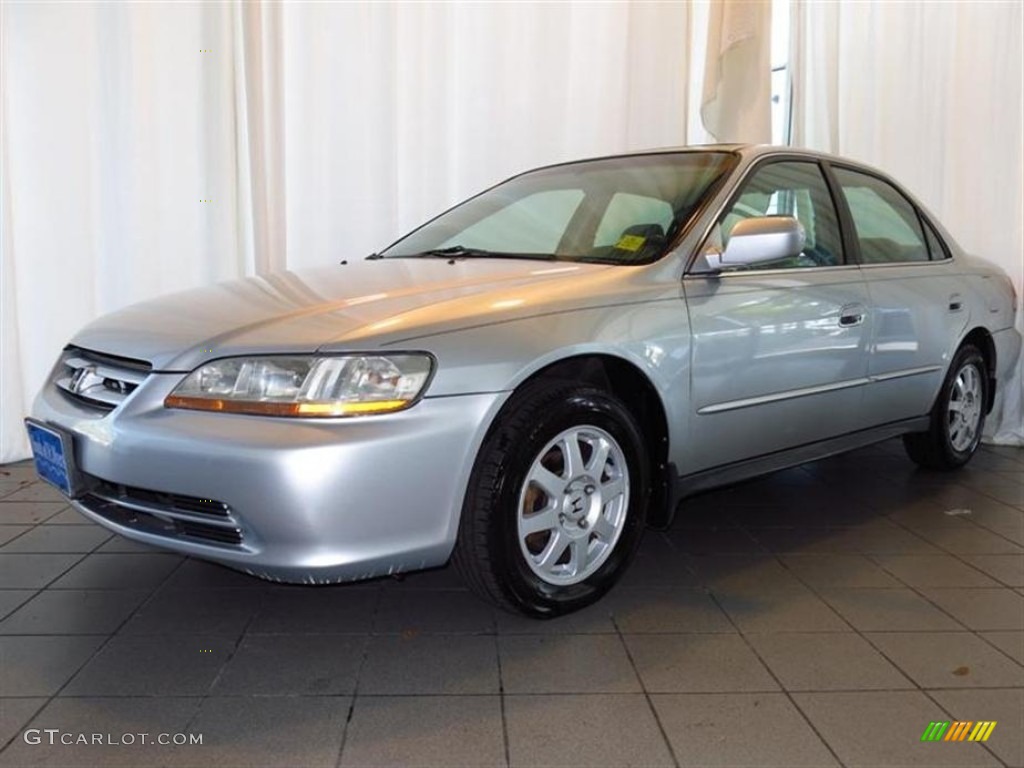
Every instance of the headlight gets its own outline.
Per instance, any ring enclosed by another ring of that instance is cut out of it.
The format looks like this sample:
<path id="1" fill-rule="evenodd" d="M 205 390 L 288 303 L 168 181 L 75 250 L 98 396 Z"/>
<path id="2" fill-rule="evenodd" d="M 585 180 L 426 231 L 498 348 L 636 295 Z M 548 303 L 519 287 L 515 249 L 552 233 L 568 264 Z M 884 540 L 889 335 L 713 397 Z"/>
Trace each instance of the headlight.
<path id="1" fill-rule="evenodd" d="M 251 358 L 227 358 L 208 363 L 191 372 L 165 400 L 165 407 L 280 416 L 307 417 L 333 417 L 398 411 L 414 404 L 428 382 L 432 369 L 432 358 L 424 354 L 396 354 L 324 357 L 274 356 Z"/>

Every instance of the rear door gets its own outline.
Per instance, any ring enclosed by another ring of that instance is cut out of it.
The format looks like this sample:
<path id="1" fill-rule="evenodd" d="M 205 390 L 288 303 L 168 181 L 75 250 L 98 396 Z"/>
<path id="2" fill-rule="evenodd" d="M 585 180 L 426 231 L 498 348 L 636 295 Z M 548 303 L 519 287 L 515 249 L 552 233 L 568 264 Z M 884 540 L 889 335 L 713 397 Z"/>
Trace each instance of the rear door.
<path id="1" fill-rule="evenodd" d="M 745 218 L 776 215 L 794 215 L 806 229 L 805 251 L 793 258 L 720 273 L 710 272 L 698 261 L 683 280 L 692 331 L 692 447 L 689 473 L 833 437 L 856 429 L 867 375 L 871 322 L 865 285 L 857 265 L 847 263 L 835 201 L 819 163 L 810 159 L 772 160 L 759 165 L 746 179 L 712 231 L 710 247 L 724 248 L 734 224 Z"/>
<path id="2" fill-rule="evenodd" d="M 929 411 L 948 365 L 952 342 L 965 329 L 968 319 L 967 303 L 961 296 L 954 265 L 940 239 L 915 206 L 898 188 L 884 179 L 856 168 L 831 166 L 849 214 L 854 236 L 853 240 L 865 279 L 873 318 L 869 372 L 871 383 L 865 392 L 864 427 L 923 415 Z"/>

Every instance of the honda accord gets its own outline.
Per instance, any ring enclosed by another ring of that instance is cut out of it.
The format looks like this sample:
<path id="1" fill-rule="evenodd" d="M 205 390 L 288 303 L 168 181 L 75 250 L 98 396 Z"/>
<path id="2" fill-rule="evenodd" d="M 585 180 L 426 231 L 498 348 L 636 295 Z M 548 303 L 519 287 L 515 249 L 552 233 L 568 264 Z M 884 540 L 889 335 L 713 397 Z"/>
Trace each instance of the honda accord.
<path id="1" fill-rule="evenodd" d="M 453 562 L 476 593 L 504 608 L 543 618 L 572 611 L 599 599 L 625 572 L 646 526 L 667 526 L 682 499 L 694 493 L 899 435 L 915 463 L 946 471 L 965 464 L 976 450 L 996 391 L 1018 359 L 1021 339 L 1013 327 L 1017 298 L 1008 277 L 986 262 L 967 255 L 933 215 L 884 173 L 835 157 L 785 148 L 721 145 L 645 152 L 556 165 L 521 174 L 456 206 L 376 254 L 311 271 L 272 274 L 206 287 L 127 307 L 87 326 L 63 350 L 26 423 L 38 471 L 86 517 L 130 539 L 218 562 L 266 579 L 314 584 L 359 580 Z"/>

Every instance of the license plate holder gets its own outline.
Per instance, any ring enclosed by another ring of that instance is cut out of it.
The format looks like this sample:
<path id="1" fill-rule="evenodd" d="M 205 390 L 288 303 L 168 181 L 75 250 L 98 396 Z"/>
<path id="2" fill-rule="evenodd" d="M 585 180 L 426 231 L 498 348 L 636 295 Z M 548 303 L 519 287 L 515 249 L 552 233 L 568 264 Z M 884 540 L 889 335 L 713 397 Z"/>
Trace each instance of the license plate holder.
<path id="1" fill-rule="evenodd" d="M 73 439 L 70 433 L 58 427 L 40 422 L 34 419 L 26 418 L 25 425 L 29 438 L 36 470 L 40 478 L 52 485 L 69 498 L 75 498 L 81 488 L 80 478 L 74 462 Z"/>

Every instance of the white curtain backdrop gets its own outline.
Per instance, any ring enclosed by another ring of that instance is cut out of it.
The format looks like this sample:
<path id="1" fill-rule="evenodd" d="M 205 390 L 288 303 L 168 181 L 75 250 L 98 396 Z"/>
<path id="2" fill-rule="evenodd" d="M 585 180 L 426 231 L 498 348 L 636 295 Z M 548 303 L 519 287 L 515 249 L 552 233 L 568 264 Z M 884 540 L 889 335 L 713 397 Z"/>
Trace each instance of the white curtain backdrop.
<path id="1" fill-rule="evenodd" d="M 28 456 L 21 420 L 63 344 L 79 327 L 100 314 L 161 293 L 272 269 L 328 264 L 378 249 L 400 233 L 474 191 L 530 166 L 594 154 L 709 140 L 699 114 L 712 1 L 655 3 L 1 3 L 0 8 L 0 463 Z M 907 6 L 807 2 L 796 8 L 797 141 L 871 160 L 907 182 L 969 248 L 1021 273 L 1021 160 L 1020 7 L 1017 3 Z M 1000 430 L 1022 433 L 1019 399 L 1005 406 Z"/>
<path id="2" fill-rule="evenodd" d="M 459 199 L 527 167 L 594 154 L 687 143 L 688 136 L 689 8 L 686 3 L 344 4 L 178 3 L 6 3 L 0 10 L 0 463 L 28 456 L 21 420 L 62 346 L 79 327 L 102 313 L 165 292 L 272 269 L 322 265 L 371 252 Z"/>
<path id="3" fill-rule="evenodd" d="M 284 15 L 284 124 L 286 168 L 287 253 L 289 267 L 328 263 L 345 255 L 368 253 L 459 198 L 533 165 L 629 149 L 686 143 L 687 7 L 682 3 L 505 3 L 332 5 L 297 11 L 288 5 Z"/>
<path id="4" fill-rule="evenodd" d="M 1013 279 L 1019 297 L 1024 301 L 1024 56 L 1022 32 L 1024 5 L 1017 0 L 1002 2 L 872 2 L 840 3 L 792 0 L 793 143 L 860 159 L 886 170 L 900 180 L 939 217 L 966 250 L 1001 265 Z M 1024 445 L 1024 386 L 1018 361 L 1016 377 L 1003 388 L 1003 396 L 987 426 L 988 437 L 996 442 Z"/>

